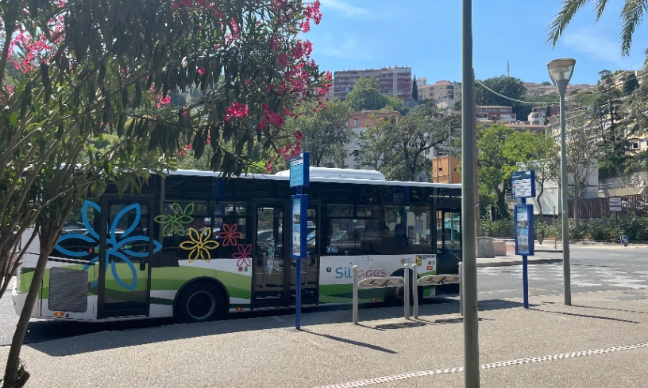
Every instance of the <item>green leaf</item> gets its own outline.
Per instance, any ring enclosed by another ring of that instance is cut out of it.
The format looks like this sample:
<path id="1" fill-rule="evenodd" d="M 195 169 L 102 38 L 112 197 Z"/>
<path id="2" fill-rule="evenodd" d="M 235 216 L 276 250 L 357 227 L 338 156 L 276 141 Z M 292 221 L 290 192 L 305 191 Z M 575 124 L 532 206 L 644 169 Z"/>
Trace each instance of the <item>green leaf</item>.
<path id="1" fill-rule="evenodd" d="M 98 83 L 100 87 L 103 87 L 106 73 L 106 68 L 105 63 L 102 63 L 99 68 L 98 77 L 97 76 Z"/>
<path id="2" fill-rule="evenodd" d="M 50 82 L 49 71 L 49 66 L 46 62 L 42 62 L 41 61 L 40 66 L 41 77 L 44 89 L 44 97 L 45 103 L 48 103 L 50 99 L 52 91 L 51 80 Z"/>
<path id="3" fill-rule="evenodd" d="M 122 87 L 121 93 L 122 103 L 122 108 L 124 108 L 128 107 L 128 88 L 126 87 Z"/>
<path id="4" fill-rule="evenodd" d="M 94 102 L 96 94 L 96 90 L 94 82 L 90 79 L 87 84 L 87 95 L 88 103 L 91 104 Z"/>
<path id="5" fill-rule="evenodd" d="M 133 103 L 134 107 L 138 107 L 141 105 L 142 99 L 142 84 L 141 86 L 142 81 L 136 81 L 135 84 L 135 94 L 134 101 Z"/>
<path id="6" fill-rule="evenodd" d="M 20 118 L 24 118 L 28 107 L 31 106 L 32 100 L 32 82 L 28 81 L 23 92 L 21 100 L 20 114 Z"/>
<path id="7" fill-rule="evenodd" d="M 119 137 L 123 137 L 124 133 L 125 117 L 124 115 L 120 115 L 118 121 L 116 129 L 117 134 Z"/>
<path id="8" fill-rule="evenodd" d="M 10 117 L 9 121 L 11 126 L 16 126 L 18 119 L 18 113 L 17 111 L 13 111 L 10 116 Z"/>

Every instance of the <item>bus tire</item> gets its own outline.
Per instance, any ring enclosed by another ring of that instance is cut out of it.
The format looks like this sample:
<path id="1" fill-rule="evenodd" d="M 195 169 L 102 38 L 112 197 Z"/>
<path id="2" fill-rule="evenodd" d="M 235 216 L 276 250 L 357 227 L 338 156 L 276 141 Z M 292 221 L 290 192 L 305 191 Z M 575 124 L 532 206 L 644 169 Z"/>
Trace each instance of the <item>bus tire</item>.
<path id="1" fill-rule="evenodd" d="M 226 301 L 223 292 L 215 285 L 209 282 L 194 282 L 184 288 L 177 299 L 174 311 L 174 315 L 181 321 L 186 322 L 202 322 L 216 320 L 222 318 L 227 310 L 226 305 Z"/>

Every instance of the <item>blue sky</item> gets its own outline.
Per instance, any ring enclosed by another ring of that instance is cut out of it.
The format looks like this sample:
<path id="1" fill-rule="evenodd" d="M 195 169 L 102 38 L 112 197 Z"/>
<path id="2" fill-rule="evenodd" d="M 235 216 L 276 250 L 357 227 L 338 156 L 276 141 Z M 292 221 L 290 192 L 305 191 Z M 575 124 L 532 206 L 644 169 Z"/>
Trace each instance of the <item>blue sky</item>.
<path id="1" fill-rule="evenodd" d="M 461 81 L 461 0 L 320 0 L 323 19 L 319 25 L 312 25 L 311 31 L 303 36 L 314 44 L 313 57 L 322 70 L 338 71 L 400 66 L 410 66 L 416 78 L 425 77 L 430 84 L 440 80 Z M 599 70 L 641 69 L 645 57 L 644 51 L 648 46 L 648 19 L 635 31 L 631 55 L 623 58 L 620 53 L 620 36 L 621 22 L 619 16 L 623 1 L 609 1 L 602 18 L 596 23 L 593 4 L 585 6 L 569 25 L 555 47 L 546 44 L 547 30 L 554 16 L 561 8 L 562 0 L 473 0 L 473 61 L 476 78 L 481 80 L 507 74 L 507 60 L 510 65 L 510 76 L 529 82 L 550 81 L 546 65 L 552 59 L 567 57 L 575 58 L 577 62 L 571 84 L 584 83 L 597 84 Z"/>

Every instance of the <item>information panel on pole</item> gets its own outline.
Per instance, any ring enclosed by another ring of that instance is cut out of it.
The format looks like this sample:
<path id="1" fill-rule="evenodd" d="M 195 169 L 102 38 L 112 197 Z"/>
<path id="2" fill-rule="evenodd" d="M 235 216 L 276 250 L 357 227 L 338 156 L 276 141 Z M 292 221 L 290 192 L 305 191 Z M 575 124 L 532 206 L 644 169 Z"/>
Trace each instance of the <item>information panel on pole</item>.
<path id="1" fill-rule="evenodd" d="M 302 259 L 307 258 L 307 195 L 302 193 L 302 187 L 309 185 L 309 170 L 310 164 L 308 152 L 302 152 L 290 160 L 290 187 L 297 187 L 297 195 L 291 196 L 291 257 L 296 260 L 295 267 L 295 279 L 296 283 L 295 296 L 295 328 L 299 330 L 301 326 L 301 310 L 302 288 Z"/>
<path id="2" fill-rule="evenodd" d="M 514 218 L 515 240 L 515 255 L 534 255 L 534 243 L 533 212 L 533 206 L 530 204 L 517 204 L 514 208 Z"/>
<path id="3" fill-rule="evenodd" d="M 307 195 L 303 194 L 292 195 L 291 198 L 292 217 L 291 220 L 291 238 L 292 244 L 291 253 L 291 257 L 295 259 L 303 259 L 307 257 Z"/>
<path id="4" fill-rule="evenodd" d="M 302 152 L 290 160 L 290 187 L 301 187 L 309 185 L 309 152 Z"/>
<path id="5" fill-rule="evenodd" d="M 535 189 L 535 171 L 532 170 L 522 171 L 511 172 L 512 198 L 516 199 L 527 198 L 534 198 L 536 194 Z"/>

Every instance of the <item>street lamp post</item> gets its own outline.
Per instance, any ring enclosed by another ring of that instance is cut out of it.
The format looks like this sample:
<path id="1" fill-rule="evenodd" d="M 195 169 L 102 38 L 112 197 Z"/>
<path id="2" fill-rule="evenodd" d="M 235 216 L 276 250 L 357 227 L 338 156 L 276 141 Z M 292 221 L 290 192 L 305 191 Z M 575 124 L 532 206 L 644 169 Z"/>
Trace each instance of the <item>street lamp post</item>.
<path id="1" fill-rule="evenodd" d="M 571 305 L 570 272 L 569 238 L 568 221 L 568 183 L 566 161 L 566 153 L 565 106 L 565 100 L 566 88 L 573 73 L 575 63 L 575 59 L 565 58 L 563 59 L 555 59 L 547 64 L 550 76 L 555 85 L 557 86 L 560 98 L 560 113 L 561 147 L 560 159 L 561 175 L 560 187 L 561 201 L 562 232 L 563 248 L 564 294 L 564 301 L 565 305 Z"/>

